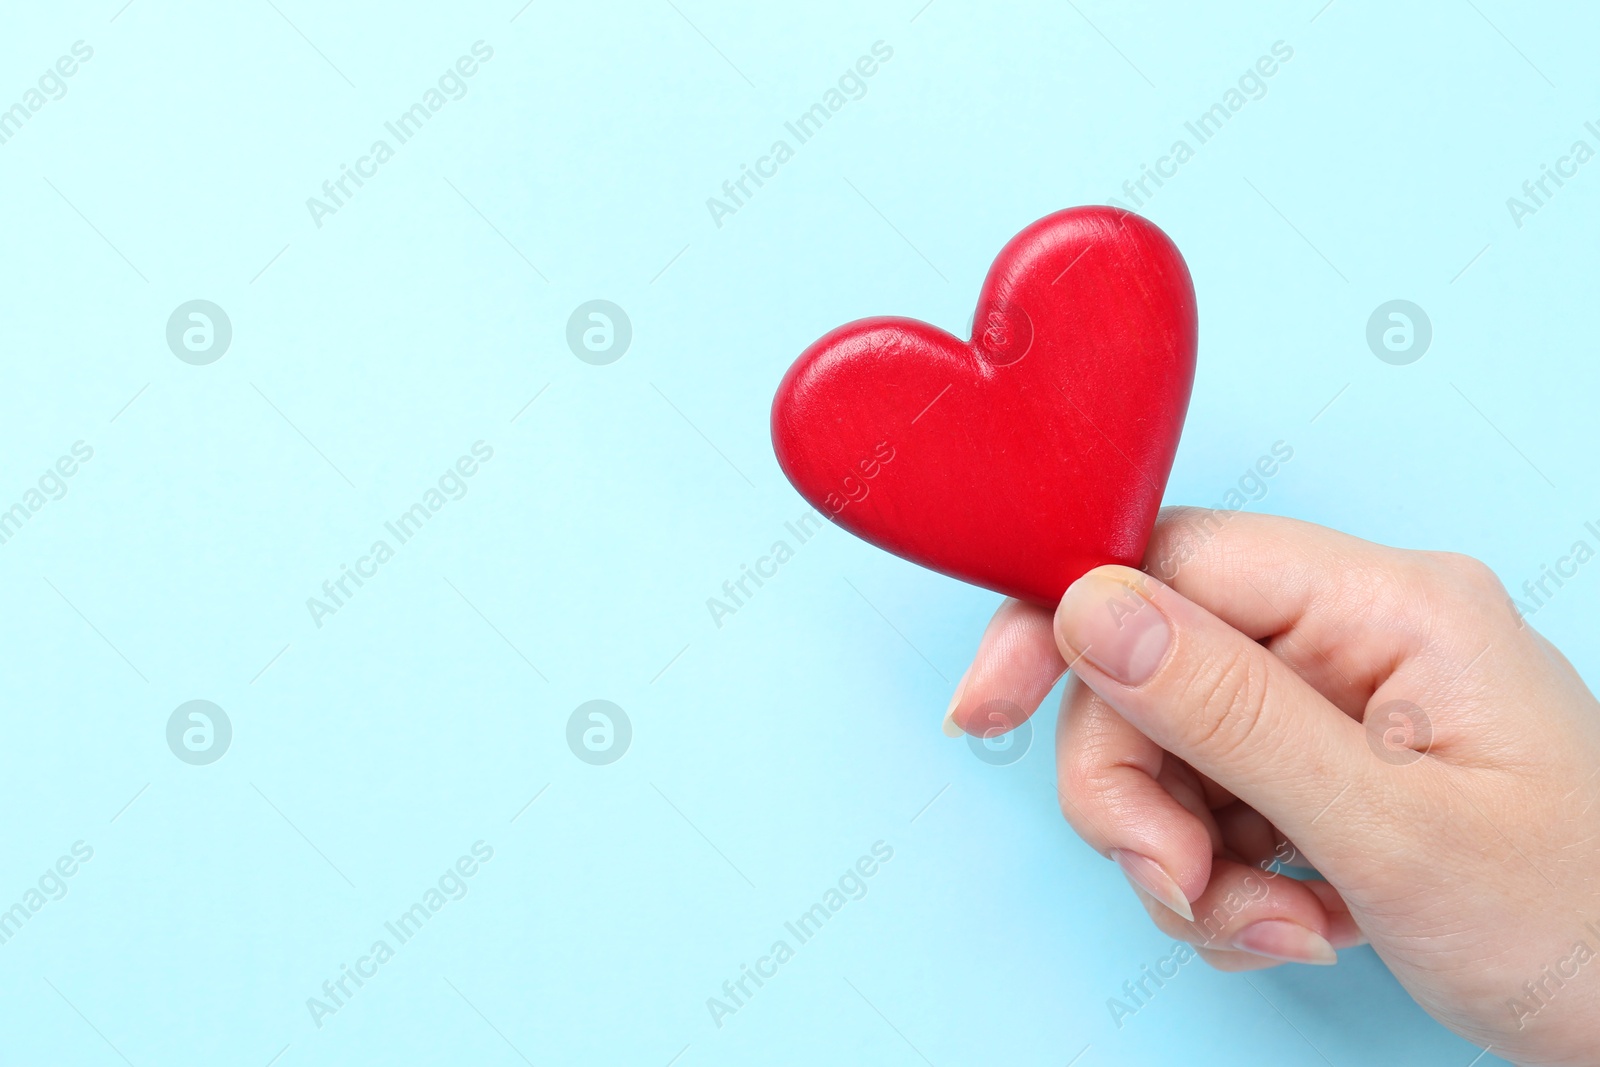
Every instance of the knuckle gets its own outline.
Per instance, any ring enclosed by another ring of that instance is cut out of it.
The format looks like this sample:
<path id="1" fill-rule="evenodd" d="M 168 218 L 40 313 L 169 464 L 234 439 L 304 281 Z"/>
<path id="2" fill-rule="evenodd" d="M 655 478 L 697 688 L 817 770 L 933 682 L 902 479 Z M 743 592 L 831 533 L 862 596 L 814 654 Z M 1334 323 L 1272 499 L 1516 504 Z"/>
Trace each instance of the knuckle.
<path id="1" fill-rule="evenodd" d="M 1424 552 L 1423 557 L 1434 584 L 1444 583 L 1447 588 L 1474 596 L 1487 596 L 1498 600 L 1505 598 L 1506 592 L 1497 574 L 1486 564 L 1474 557 L 1454 552 Z"/>
<path id="2" fill-rule="evenodd" d="M 1056 796 L 1059 808 L 1063 817 L 1078 835 L 1099 849 L 1106 841 L 1098 815 L 1106 806 L 1106 793 L 1095 785 L 1101 776 L 1094 768 L 1081 765 L 1063 769 L 1059 774 Z"/>
<path id="3" fill-rule="evenodd" d="M 1094 843 L 1100 840 L 1086 812 L 1106 809 L 1109 797 L 1114 795 L 1114 769 L 1122 760 L 1108 705 L 1078 680 L 1071 679 L 1066 700 L 1064 725 L 1058 730 L 1057 751 L 1057 800 L 1063 815 L 1079 834 Z"/>
<path id="4" fill-rule="evenodd" d="M 1077 802 L 1084 798 L 1095 796 L 1103 773 L 1093 756 L 1086 753 L 1080 753 L 1066 760 L 1057 772 L 1061 782 L 1060 796 L 1064 805 Z"/>
<path id="5" fill-rule="evenodd" d="M 1433 579 L 1427 559 L 1430 553 L 1372 545 L 1373 551 L 1341 554 L 1330 559 L 1326 584 L 1315 597 L 1317 608 L 1324 613 L 1352 618 L 1380 617 L 1399 621 L 1417 618 L 1427 588 Z"/>
<path id="6" fill-rule="evenodd" d="M 1508 591 L 1492 568 L 1474 557 L 1452 552 L 1418 552 L 1417 557 L 1417 599 L 1429 621 L 1429 632 L 1450 633 L 1478 627 L 1486 617 L 1507 622 L 1520 621 Z"/>
<path id="7" fill-rule="evenodd" d="M 1190 726 L 1186 740 L 1192 751 L 1205 753 L 1211 760 L 1228 761 L 1237 754 L 1250 751 L 1257 742 L 1268 706 L 1270 670 L 1258 645 L 1233 649 L 1190 673 L 1183 683 L 1179 706 L 1194 711 L 1185 717 Z"/>
<path id="8" fill-rule="evenodd" d="M 1092 772 L 1080 764 L 1063 768 L 1057 792 L 1057 800 L 1062 816 L 1082 836 L 1086 836 L 1087 827 L 1085 827 L 1081 804 L 1082 798 L 1092 795 L 1090 784 L 1092 780 Z"/>
<path id="9" fill-rule="evenodd" d="M 1122 798 L 1122 792 L 1117 782 L 1101 767 L 1084 762 L 1068 768 L 1063 768 L 1057 790 L 1058 805 L 1064 818 L 1082 838 L 1097 846 L 1108 840 L 1104 831 L 1107 813 L 1116 809 Z"/>

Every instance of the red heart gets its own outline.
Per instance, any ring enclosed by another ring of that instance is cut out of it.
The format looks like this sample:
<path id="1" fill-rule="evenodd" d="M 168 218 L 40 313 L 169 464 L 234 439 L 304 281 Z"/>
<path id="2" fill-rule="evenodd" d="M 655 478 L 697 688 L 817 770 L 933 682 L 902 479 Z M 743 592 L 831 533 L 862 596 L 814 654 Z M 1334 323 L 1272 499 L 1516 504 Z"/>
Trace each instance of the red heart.
<path id="1" fill-rule="evenodd" d="M 998 254 L 979 296 L 970 343 L 914 319 L 870 318 L 839 327 L 808 348 L 787 372 L 773 401 L 772 432 L 777 461 L 801 495 L 840 526 L 913 562 L 1008 595 L 1052 607 L 1075 578 L 1103 563 L 1139 566 L 1158 511 L 1190 398 L 1197 343 L 1195 300 L 1189 272 L 1172 241 L 1147 219 L 1110 207 L 1080 207 L 1052 214 L 1023 230 Z"/>

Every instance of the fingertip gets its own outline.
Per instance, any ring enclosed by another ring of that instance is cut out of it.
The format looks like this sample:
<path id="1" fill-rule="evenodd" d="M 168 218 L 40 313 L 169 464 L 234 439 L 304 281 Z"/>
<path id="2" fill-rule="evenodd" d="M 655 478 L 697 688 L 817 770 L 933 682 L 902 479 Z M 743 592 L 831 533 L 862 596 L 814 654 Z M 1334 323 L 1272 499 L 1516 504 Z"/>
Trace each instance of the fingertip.
<path id="1" fill-rule="evenodd" d="M 1035 711 L 1065 670 L 1050 632 L 1050 615 L 1046 609 L 1009 599 L 1000 606 L 982 636 L 972 662 L 956 687 L 942 721 L 942 732 L 951 738 L 966 735 L 987 738 L 996 737 L 1020 727 Z"/>
<path id="2" fill-rule="evenodd" d="M 1178 882 L 1171 876 L 1161 864 L 1141 854 L 1113 847 L 1110 851 L 1110 858 L 1114 860 L 1130 882 L 1187 922 L 1194 922 L 1194 915 L 1190 901 Z"/>
<path id="3" fill-rule="evenodd" d="M 1153 594 L 1158 583 L 1143 572 L 1122 565 L 1103 565 L 1087 572 L 1071 585 L 1064 594 L 1052 618 L 1052 633 L 1059 653 L 1072 669 L 1086 659 L 1090 666 L 1104 668 L 1106 657 L 1116 660 L 1128 658 L 1117 651 L 1120 646 L 1135 644 L 1137 636 L 1150 630 L 1148 625 L 1131 628 L 1126 625 L 1129 621 L 1150 624 L 1161 614 L 1159 609 L 1147 612 L 1142 609 L 1153 606 Z"/>
<path id="4" fill-rule="evenodd" d="M 971 673 L 970 666 L 958 682 L 944 716 L 941 728 L 944 735 L 950 738 L 956 738 L 962 736 L 965 732 L 961 725 L 957 723 L 955 717 L 961 703 L 962 697 Z"/>
<path id="5" fill-rule="evenodd" d="M 1280 966 L 1280 962 L 1246 952 L 1221 949 L 1196 947 L 1195 950 L 1202 960 L 1214 969 L 1226 973 L 1235 973 L 1269 969 Z"/>
<path id="6" fill-rule="evenodd" d="M 1274 960 L 1322 966 L 1333 966 L 1338 962 L 1337 952 L 1331 943 L 1319 933 L 1291 920 L 1272 918 L 1254 922 L 1235 933 L 1231 943 L 1233 948 Z"/>
<path id="7" fill-rule="evenodd" d="M 1103 600 L 1104 592 L 1115 587 L 1142 589 L 1151 581 L 1148 575 L 1136 569 L 1118 564 L 1105 564 L 1090 569 L 1069 585 L 1055 611 L 1058 620 L 1062 614 L 1081 609 L 1085 604 L 1093 601 L 1096 591 Z"/>
<path id="8" fill-rule="evenodd" d="M 954 719 L 955 709 L 953 705 L 946 713 L 941 726 L 942 734 L 949 738 L 958 738 L 964 735 L 965 731 Z"/>

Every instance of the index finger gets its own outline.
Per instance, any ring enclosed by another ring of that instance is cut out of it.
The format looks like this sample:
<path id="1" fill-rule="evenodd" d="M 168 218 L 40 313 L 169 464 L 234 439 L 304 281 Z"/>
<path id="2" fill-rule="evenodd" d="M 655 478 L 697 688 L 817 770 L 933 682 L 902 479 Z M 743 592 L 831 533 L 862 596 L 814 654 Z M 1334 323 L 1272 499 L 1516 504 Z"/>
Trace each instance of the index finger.
<path id="1" fill-rule="evenodd" d="M 953 738 L 964 732 L 979 737 L 991 737 L 1011 731 L 1032 715 L 1066 669 L 1053 637 L 1053 616 L 1050 610 L 1010 598 L 1001 604 L 982 636 L 972 664 L 960 680 L 945 715 L 944 732 Z"/>

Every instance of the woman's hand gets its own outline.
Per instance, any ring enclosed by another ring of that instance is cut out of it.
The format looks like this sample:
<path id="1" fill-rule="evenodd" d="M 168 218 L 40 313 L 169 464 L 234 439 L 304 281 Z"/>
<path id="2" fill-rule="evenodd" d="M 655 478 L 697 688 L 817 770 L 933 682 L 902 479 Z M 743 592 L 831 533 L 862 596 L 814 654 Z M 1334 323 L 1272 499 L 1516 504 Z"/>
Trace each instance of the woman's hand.
<path id="1" fill-rule="evenodd" d="M 1562 654 L 1525 624 L 1491 570 L 1466 556 L 1389 549 L 1305 523 L 1250 514 L 1169 509 L 1151 539 L 1145 572 L 1101 567 L 1073 584 L 1054 613 L 1008 600 L 996 614 L 953 701 L 946 724 L 980 736 L 1016 726 L 1071 666 L 1057 737 L 1058 788 L 1065 817 L 1091 847 L 1120 863 L 1158 926 L 1225 971 L 1297 963 L 1332 964 L 1338 950 L 1369 942 L 1411 994 L 1446 1027 L 1525 1064 L 1600 1064 L 1600 706 Z M 1277 873 L 1283 865 L 1312 866 L 1326 881 L 1297 881 Z"/>

